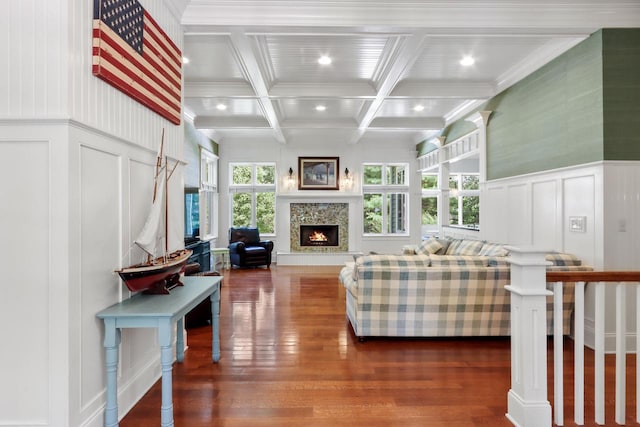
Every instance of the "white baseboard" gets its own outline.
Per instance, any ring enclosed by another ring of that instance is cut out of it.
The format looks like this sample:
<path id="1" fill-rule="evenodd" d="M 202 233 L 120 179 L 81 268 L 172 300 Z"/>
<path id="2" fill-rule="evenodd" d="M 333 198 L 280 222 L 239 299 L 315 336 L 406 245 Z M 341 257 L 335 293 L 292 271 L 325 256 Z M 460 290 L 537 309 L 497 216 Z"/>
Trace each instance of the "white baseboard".
<path id="1" fill-rule="evenodd" d="M 293 252 L 277 252 L 276 257 L 276 264 L 282 266 L 307 265 L 342 265 L 346 262 L 353 261 L 353 256 L 363 254 L 359 252 L 321 253 Z"/>
<path id="2" fill-rule="evenodd" d="M 595 324 L 593 319 L 585 318 L 584 322 L 585 326 L 584 338 L 585 346 L 591 349 L 595 349 Z M 610 354 L 615 353 L 616 345 L 616 336 L 615 332 L 605 332 L 605 353 Z M 634 332 L 628 332 L 625 337 L 627 353 L 635 353 L 637 334 Z"/>

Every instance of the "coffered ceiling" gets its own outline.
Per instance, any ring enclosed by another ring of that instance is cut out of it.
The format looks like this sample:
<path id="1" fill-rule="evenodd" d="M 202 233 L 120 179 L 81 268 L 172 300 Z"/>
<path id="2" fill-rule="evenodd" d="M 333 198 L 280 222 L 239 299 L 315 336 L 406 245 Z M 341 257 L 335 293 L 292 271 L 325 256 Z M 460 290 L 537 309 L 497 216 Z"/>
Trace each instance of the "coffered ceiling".
<path id="1" fill-rule="evenodd" d="M 640 27 L 640 0 L 579 1 L 521 0 L 468 1 L 392 0 L 342 0 L 321 1 L 299 0 L 191 0 L 175 0 L 183 8 L 182 21 L 185 31 L 183 54 L 189 61 L 184 67 L 184 109 L 195 125 L 222 144 L 258 140 L 294 144 L 332 140 L 348 144 L 363 144 L 376 139 L 418 142 L 437 134 L 442 128 L 537 69 L 603 27 Z M 474 59 L 473 65 L 462 66 L 459 61 L 468 56 Z M 329 65 L 320 65 L 317 60 L 324 55 L 332 59 Z"/>

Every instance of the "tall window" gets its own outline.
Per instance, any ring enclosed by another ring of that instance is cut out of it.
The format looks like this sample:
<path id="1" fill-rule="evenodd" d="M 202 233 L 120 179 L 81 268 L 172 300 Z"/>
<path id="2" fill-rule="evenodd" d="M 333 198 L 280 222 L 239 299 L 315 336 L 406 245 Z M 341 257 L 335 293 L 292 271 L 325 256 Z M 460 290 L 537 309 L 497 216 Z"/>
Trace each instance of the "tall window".
<path id="1" fill-rule="evenodd" d="M 450 197 L 450 203 L 449 207 L 450 217 L 450 224 L 477 229 L 479 228 L 479 201 L 480 197 L 479 184 L 479 174 L 451 174 L 449 179 Z"/>
<path id="2" fill-rule="evenodd" d="M 363 212 L 364 234 L 408 234 L 408 229 L 409 195 L 408 164 L 363 164 L 363 198 L 364 208 Z"/>
<path id="3" fill-rule="evenodd" d="M 207 240 L 218 236 L 218 228 L 217 226 L 218 218 L 217 214 L 218 210 L 218 157 L 210 151 L 201 148 L 200 153 L 200 197 L 199 210 L 200 232 L 201 239 Z"/>
<path id="4" fill-rule="evenodd" d="M 438 174 L 423 174 L 421 181 L 421 192 L 422 196 L 421 203 L 421 222 L 422 234 L 423 236 L 432 231 L 438 230 L 438 198 L 439 194 L 438 181 Z"/>
<path id="5" fill-rule="evenodd" d="M 230 163 L 230 170 L 231 216 L 230 224 L 234 227 L 258 227 L 261 234 L 275 234 L 275 196 L 276 186 L 275 163 Z"/>

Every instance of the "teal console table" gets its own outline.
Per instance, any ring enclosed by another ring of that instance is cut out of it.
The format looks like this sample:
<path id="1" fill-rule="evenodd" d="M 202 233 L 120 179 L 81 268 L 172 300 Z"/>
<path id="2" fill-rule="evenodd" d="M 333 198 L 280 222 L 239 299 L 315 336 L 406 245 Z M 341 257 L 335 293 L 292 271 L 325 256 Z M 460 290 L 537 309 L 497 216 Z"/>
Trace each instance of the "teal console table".
<path id="1" fill-rule="evenodd" d="M 187 276 L 182 279 L 184 286 L 173 288 L 170 295 L 152 295 L 138 294 L 129 299 L 100 311 L 96 316 L 104 321 L 105 335 L 104 343 L 106 358 L 106 390 L 105 427 L 118 426 L 117 389 L 118 354 L 122 328 L 157 328 L 161 355 L 162 385 L 161 425 L 165 427 L 174 426 L 172 394 L 173 333 L 177 328 L 176 345 L 176 357 L 179 362 L 183 362 L 184 354 L 183 317 L 204 299 L 210 297 L 212 307 L 212 357 L 214 362 L 218 362 L 220 357 L 219 322 L 220 284 L 223 276 Z"/>

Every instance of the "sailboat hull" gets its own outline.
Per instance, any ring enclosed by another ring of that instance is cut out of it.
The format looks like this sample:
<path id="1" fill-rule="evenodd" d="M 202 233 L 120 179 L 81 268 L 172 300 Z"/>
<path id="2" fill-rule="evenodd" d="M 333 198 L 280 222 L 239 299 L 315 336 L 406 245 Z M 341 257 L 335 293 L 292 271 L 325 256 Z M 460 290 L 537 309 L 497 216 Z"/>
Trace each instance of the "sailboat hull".
<path id="1" fill-rule="evenodd" d="M 182 249 L 169 254 L 165 263 L 158 260 L 153 263 L 136 265 L 124 268 L 116 271 L 122 279 L 130 291 L 134 292 L 161 293 L 165 294 L 169 293 L 168 288 L 183 285 L 179 280 L 179 276 L 193 252 L 188 249 Z"/>

